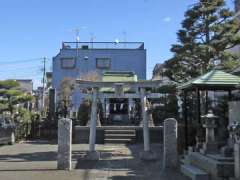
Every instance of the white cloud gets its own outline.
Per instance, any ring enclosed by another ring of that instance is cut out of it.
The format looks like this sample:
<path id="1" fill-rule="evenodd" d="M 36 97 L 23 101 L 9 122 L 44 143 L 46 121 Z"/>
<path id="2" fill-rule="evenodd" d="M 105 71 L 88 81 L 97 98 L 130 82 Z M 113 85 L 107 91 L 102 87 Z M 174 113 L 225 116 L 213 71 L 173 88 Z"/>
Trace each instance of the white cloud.
<path id="1" fill-rule="evenodd" d="M 162 20 L 165 22 L 169 22 L 173 19 L 170 17 L 166 17 Z"/>

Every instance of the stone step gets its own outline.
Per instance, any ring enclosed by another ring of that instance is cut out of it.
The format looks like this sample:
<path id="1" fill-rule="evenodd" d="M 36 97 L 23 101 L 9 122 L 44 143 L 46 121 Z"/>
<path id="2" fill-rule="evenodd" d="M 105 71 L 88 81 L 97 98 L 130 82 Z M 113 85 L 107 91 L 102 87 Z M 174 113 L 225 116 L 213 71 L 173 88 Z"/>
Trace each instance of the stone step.
<path id="1" fill-rule="evenodd" d="M 105 138 L 108 139 L 135 139 L 136 137 L 136 135 L 134 134 L 105 134 Z"/>
<path id="2" fill-rule="evenodd" d="M 104 139 L 104 143 L 107 144 L 125 144 L 134 143 L 134 139 Z"/>
<path id="3" fill-rule="evenodd" d="M 104 130 L 105 134 L 130 134 L 135 135 L 136 131 L 134 130 L 130 130 L 116 129 L 112 129 L 110 130 Z"/>
<path id="4" fill-rule="evenodd" d="M 104 134 L 105 138 L 104 139 L 104 143 L 121 144 L 123 144 L 134 143 L 136 138 L 136 131 L 133 129 L 124 129 L 115 128 L 111 129 L 108 129 L 104 130 Z"/>
<path id="5" fill-rule="evenodd" d="M 181 165 L 181 172 L 185 175 L 193 180 L 209 180 L 209 175 L 205 172 L 200 169 L 197 168 L 191 165 L 187 165 L 183 164 L 185 165 Z"/>

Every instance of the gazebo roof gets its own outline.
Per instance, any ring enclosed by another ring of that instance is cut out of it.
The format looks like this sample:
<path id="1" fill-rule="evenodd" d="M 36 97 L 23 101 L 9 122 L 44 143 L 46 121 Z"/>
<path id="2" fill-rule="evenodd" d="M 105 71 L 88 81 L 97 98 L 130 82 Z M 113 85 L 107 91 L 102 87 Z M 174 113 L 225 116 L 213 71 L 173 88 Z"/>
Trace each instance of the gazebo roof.
<path id="1" fill-rule="evenodd" d="M 197 88 L 203 90 L 229 90 L 236 89 L 237 86 L 240 85 L 240 77 L 225 72 L 220 70 L 215 69 L 197 78 L 191 80 L 179 86 L 178 85 L 178 89 L 185 90 L 191 90 Z"/>

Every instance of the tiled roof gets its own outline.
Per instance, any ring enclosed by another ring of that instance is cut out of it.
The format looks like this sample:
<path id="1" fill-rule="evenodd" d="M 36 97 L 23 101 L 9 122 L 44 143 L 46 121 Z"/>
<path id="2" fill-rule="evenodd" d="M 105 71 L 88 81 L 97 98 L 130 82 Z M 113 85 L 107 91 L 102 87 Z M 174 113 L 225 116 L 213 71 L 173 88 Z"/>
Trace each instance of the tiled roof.
<path id="1" fill-rule="evenodd" d="M 235 87 L 240 84 L 240 77 L 225 72 L 220 70 L 213 70 L 197 78 L 183 84 L 178 87 L 178 89 L 186 89 L 198 86 L 204 87 L 208 88 L 209 86 L 214 87 L 215 85 L 216 89 L 218 87 Z"/>
<path id="2" fill-rule="evenodd" d="M 138 81 L 137 76 L 137 75 L 132 72 L 126 71 L 107 71 L 109 72 L 104 72 L 102 77 L 102 81 L 105 82 L 136 82 Z M 100 92 L 114 92 L 114 89 L 113 88 L 109 88 L 105 87 L 107 88 L 101 88 Z M 124 92 L 128 92 L 132 90 L 129 88 L 124 88 Z"/>

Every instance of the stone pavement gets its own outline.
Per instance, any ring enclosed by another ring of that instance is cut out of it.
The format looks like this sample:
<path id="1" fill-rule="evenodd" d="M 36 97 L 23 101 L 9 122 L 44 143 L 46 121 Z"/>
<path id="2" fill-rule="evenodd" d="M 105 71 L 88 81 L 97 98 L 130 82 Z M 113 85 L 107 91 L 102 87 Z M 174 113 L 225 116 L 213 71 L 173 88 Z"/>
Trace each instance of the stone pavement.
<path id="1" fill-rule="evenodd" d="M 88 144 L 73 145 L 73 160 L 72 164 L 73 170 L 69 171 L 56 170 L 57 164 L 57 145 L 42 141 L 36 141 L 34 142 L 26 142 L 10 146 L 0 146 L 0 180 L 46 180 L 44 179 L 53 180 L 188 180 L 187 178 L 180 174 L 178 170 L 161 171 L 162 163 L 162 146 L 159 144 L 153 144 L 152 148 L 154 152 L 158 152 L 158 157 L 156 161 L 143 161 L 138 158 L 138 153 L 143 150 L 143 145 L 131 145 L 127 146 L 123 145 L 97 145 L 96 149 L 101 153 L 101 157 L 100 161 L 87 161 L 82 158 L 86 153 L 88 149 Z"/>

